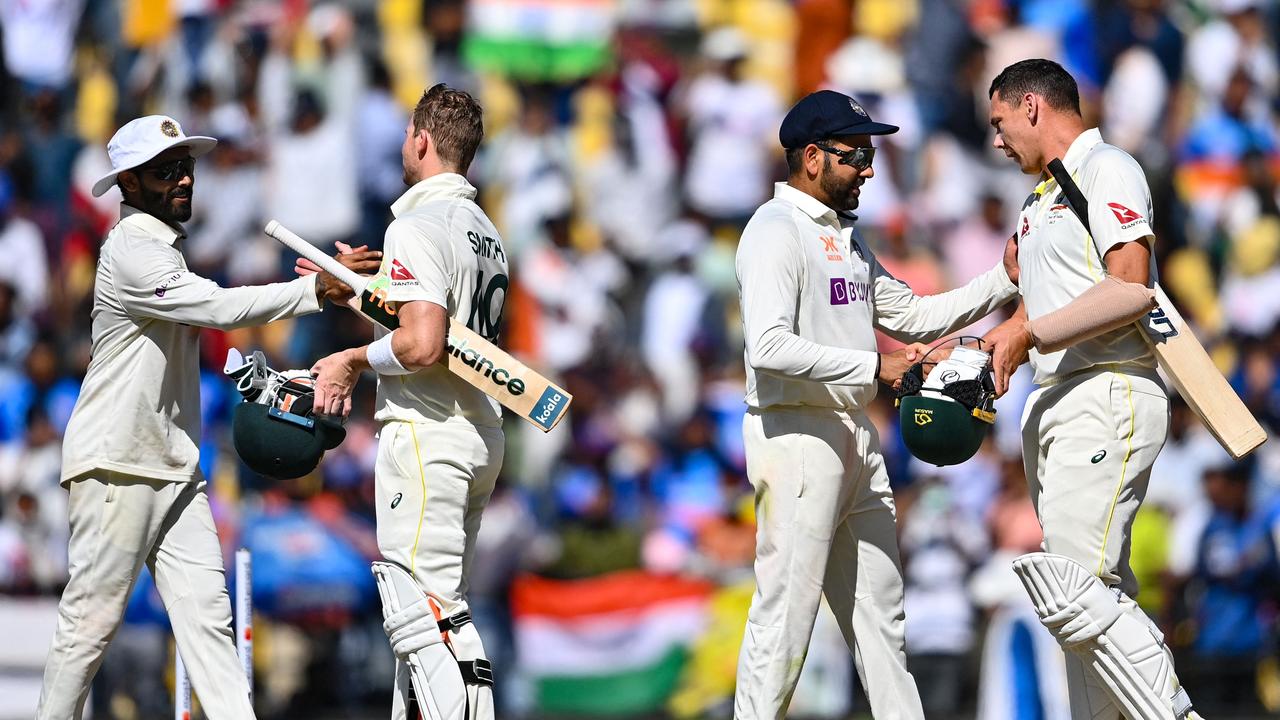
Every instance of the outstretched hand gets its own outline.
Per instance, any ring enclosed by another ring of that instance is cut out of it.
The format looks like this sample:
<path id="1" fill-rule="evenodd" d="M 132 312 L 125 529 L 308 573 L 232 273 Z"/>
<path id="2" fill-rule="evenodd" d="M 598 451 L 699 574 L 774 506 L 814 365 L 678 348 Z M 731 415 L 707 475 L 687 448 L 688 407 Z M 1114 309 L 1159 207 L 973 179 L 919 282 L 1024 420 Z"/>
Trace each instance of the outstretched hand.
<path id="1" fill-rule="evenodd" d="M 881 354 L 879 381 L 896 389 L 900 388 L 903 375 L 929 351 L 929 347 L 921 343 L 912 343 L 892 352 Z"/>
<path id="2" fill-rule="evenodd" d="M 335 304 L 345 303 L 355 292 L 349 287 L 308 259 L 300 257 L 295 260 L 295 273 L 300 276 L 318 274 L 317 287 L 317 295 L 322 299 L 326 298 Z M 334 257 L 345 267 L 358 274 L 367 275 L 376 273 L 380 269 L 382 255 L 381 251 L 369 251 L 367 244 L 354 249 L 345 243 L 339 242 L 335 244 L 339 251 Z"/>
<path id="3" fill-rule="evenodd" d="M 352 407 L 352 394 L 360 373 L 351 361 L 352 350 L 344 350 L 318 360 L 310 370 L 314 380 L 314 404 L 315 412 L 335 417 L 347 417 Z"/>
<path id="4" fill-rule="evenodd" d="M 997 397 L 1003 396 L 1008 390 L 1010 379 L 1020 365 L 1027 361 L 1029 353 L 1034 343 L 1025 318 L 1020 312 L 994 328 L 983 337 L 983 346 L 992 354 L 992 366 L 995 376 L 995 386 Z"/>

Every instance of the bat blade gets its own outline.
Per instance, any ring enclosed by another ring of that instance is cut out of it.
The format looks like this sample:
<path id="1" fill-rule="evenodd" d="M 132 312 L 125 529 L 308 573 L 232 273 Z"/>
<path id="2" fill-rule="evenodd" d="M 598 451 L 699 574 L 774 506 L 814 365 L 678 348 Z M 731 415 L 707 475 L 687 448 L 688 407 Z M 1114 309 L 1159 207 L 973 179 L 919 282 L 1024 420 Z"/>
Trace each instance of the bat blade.
<path id="1" fill-rule="evenodd" d="M 446 348 L 448 368 L 452 373 L 496 400 L 503 406 L 546 433 L 554 428 L 565 415 L 573 396 L 466 326 L 449 320 Z M 385 289 L 348 269 L 336 260 L 273 220 L 266 227 L 266 233 L 357 291 L 348 302 L 349 307 L 366 319 L 389 330 L 397 328 L 399 324 L 394 309 L 387 304 Z"/>
<path id="2" fill-rule="evenodd" d="M 1267 438 L 1266 432 L 1223 376 L 1161 287 L 1156 284 L 1158 307 L 1139 324 L 1161 367 L 1184 399 L 1213 435 L 1234 459 L 1240 459 L 1264 443 Z"/>

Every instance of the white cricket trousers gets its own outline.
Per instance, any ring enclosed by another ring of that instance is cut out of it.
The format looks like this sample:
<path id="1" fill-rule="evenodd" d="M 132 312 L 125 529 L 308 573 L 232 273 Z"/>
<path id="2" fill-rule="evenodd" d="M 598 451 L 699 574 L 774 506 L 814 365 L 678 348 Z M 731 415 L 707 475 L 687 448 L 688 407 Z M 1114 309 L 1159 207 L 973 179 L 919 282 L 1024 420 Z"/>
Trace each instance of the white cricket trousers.
<path id="1" fill-rule="evenodd" d="M 1022 421 L 1024 463 L 1032 500 L 1044 531 L 1043 550 L 1070 558 L 1096 574 L 1107 586 L 1120 588 L 1119 603 L 1125 612 L 1143 622 L 1151 622 L 1134 600 L 1139 586 L 1129 564 L 1132 524 L 1148 489 L 1153 463 L 1166 440 L 1169 424 L 1168 395 L 1155 370 L 1130 366 L 1104 366 L 1067 377 L 1063 382 L 1038 389 L 1028 398 Z M 1098 680 L 1074 652 L 1066 652 L 1067 678 L 1073 719 L 1118 720 L 1122 716 Z M 1167 654 L 1169 649 L 1153 638 L 1153 644 Z"/>
<path id="2" fill-rule="evenodd" d="M 384 559 L 406 568 L 424 591 L 436 601 L 443 617 L 468 609 L 466 599 L 469 571 L 483 514 L 501 469 L 505 447 L 502 428 L 485 428 L 455 421 L 432 423 L 389 421 L 381 427 L 375 473 L 375 496 L 378 545 Z M 405 718 L 410 679 L 407 666 L 398 660 L 392 716 L 396 720 Z M 461 659 L 466 655 L 484 657 L 482 644 L 472 622 L 459 629 L 454 649 Z M 492 707 L 483 709 L 492 718 Z"/>
<path id="3" fill-rule="evenodd" d="M 915 681 L 907 669 L 904 644 L 903 581 L 896 538 L 895 508 L 875 428 L 864 415 L 813 408 L 750 410 L 743 423 L 748 475 L 756 491 L 757 537 L 755 568 L 756 584 L 738 662 L 734 720 L 783 719 L 803 666 L 822 594 L 826 596 L 857 667 L 858 674 L 877 720 L 924 717 Z"/>
<path id="4" fill-rule="evenodd" d="M 231 622 L 232 613 L 220 547 L 203 482 L 177 483 L 105 473 L 73 481 L 70 485 L 69 581 L 60 601 L 58 623 L 46 666 L 37 715 L 38 720 L 80 719 L 89 689 L 108 645 L 120 625 L 126 605 L 144 563 L 150 569 L 172 624 L 176 642 L 206 716 L 213 720 L 240 720 L 254 718 L 248 683 L 237 656 Z"/>

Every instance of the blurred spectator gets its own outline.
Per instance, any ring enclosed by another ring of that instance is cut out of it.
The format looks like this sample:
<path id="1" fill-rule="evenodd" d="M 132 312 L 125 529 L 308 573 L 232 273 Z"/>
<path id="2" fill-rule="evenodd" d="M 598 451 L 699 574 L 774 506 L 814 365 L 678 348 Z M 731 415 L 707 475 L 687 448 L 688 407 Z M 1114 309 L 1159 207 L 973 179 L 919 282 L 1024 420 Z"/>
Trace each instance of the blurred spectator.
<path id="1" fill-rule="evenodd" d="M 0 279 L 18 292 L 16 312 L 23 316 L 29 317 L 44 310 L 48 296 L 49 275 L 46 248 L 42 234 L 36 224 L 19 215 L 16 211 L 15 187 L 7 174 L 0 170 L 0 256 L 14 260 L 0 266 Z"/>
<path id="2" fill-rule="evenodd" d="M 32 185 L 29 189 L 35 220 L 47 237 L 58 237 L 65 230 L 70 201 L 70 184 L 72 168 L 81 146 L 82 142 L 67 130 L 62 97 L 53 90 L 43 89 L 36 92 L 30 102 L 31 123 L 23 137 L 24 150 L 33 170 Z"/>
<path id="3" fill-rule="evenodd" d="M 587 464 L 573 462 L 562 468 L 557 479 L 557 494 L 563 521 L 557 534 L 558 550 L 554 559 L 540 569 L 542 574 L 556 579 L 573 579 L 591 577 L 619 570 L 640 568 L 642 537 L 636 529 L 619 524 L 615 519 L 614 494 L 606 475 L 597 463 Z"/>
<path id="4" fill-rule="evenodd" d="M 709 295 L 705 286 L 693 272 L 693 262 L 705 242 L 705 236 L 696 225 L 684 227 L 684 232 L 668 232 L 663 236 L 677 245 L 665 249 L 674 255 L 673 263 L 655 278 L 645 296 L 641 347 L 646 363 L 663 390 L 663 413 L 669 421 L 678 423 L 689 417 L 700 400 L 700 371 L 695 354 L 695 348 Z"/>
<path id="5" fill-rule="evenodd" d="M 563 212 L 571 201 L 571 184 L 567 176 L 571 166 L 569 147 L 562 131 L 557 125 L 552 105 L 553 99 L 547 87 L 525 86 L 516 123 L 499 134 L 488 135 L 477 169 L 486 183 L 508 190 L 501 199 L 499 212 L 495 215 L 513 259 L 518 259 L 535 246 L 546 221 Z M 520 263 L 512 262 L 518 273 Z"/>
<path id="6" fill-rule="evenodd" d="M 85 0 L 23 0 L 0 3 L 0 24 L 4 29 L 4 64 L 9 72 L 29 87 L 43 87 L 61 91 L 72 79 L 72 66 L 75 32 L 85 5 Z"/>
<path id="7" fill-rule="evenodd" d="M 660 79 L 654 70 L 642 63 L 632 63 L 621 72 L 622 90 L 610 123 L 610 144 L 595 157 L 586 160 L 582 171 L 586 206 L 590 218 L 623 256 L 635 262 L 649 264 L 669 255 L 672 251 L 659 245 L 659 232 L 675 215 L 676 157 L 661 104 L 656 96 Z"/>
<path id="8" fill-rule="evenodd" d="M 1277 550 L 1267 514 L 1249 505 L 1250 464 L 1234 463 L 1209 467 L 1204 474 L 1205 491 L 1210 505 L 1196 545 L 1196 564 L 1190 580 L 1198 598 L 1193 609 L 1197 630 L 1192 647 L 1196 677 L 1185 680 L 1199 707 L 1211 712 L 1224 712 L 1227 707 L 1260 709 L 1253 687 L 1255 662 L 1269 649 L 1270 630 L 1274 628 L 1275 610 L 1267 602 L 1276 590 Z"/>
<path id="9" fill-rule="evenodd" d="M 747 79 L 742 72 L 751 47 L 742 32 L 735 27 L 719 27 L 705 35 L 701 48 L 708 68 L 686 87 L 683 105 L 687 117 L 690 151 L 684 186 L 689 205 L 715 222 L 742 227 L 758 205 L 767 199 L 776 158 L 777 132 L 783 109 L 781 102 L 772 88 L 758 81 Z"/>
<path id="10" fill-rule="evenodd" d="M 270 51 L 262 63 L 258 89 L 258 103 L 270 143 L 267 164 L 266 214 L 312 243 L 329 251 L 334 241 L 350 241 L 357 233 L 360 219 L 357 188 L 358 172 L 356 153 L 355 115 L 363 81 L 360 57 L 354 46 L 354 29 L 350 16 L 336 5 L 320 5 L 311 11 L 307 27 L 319 37 L 323 51 L 318 74 L 322 81 L 315 87 L 296 86 L 291 79 L 292 69 L 288 57 L 297 29 L 288 19 L 274 29 Z"/>
<path id="11" fill-rule="evenodd" d="M 1240 67 L 1256 82 L 1262 92 L 1259 98 L 1265 105 L 1275 96 L 1280 78 L 1273 39 L 1268 31 L 1264 0 L 1215 0 L 1209 4 L 1217 15 L 1213 20 L 1197 29 L 1191 36 L 1187 47 L 1185 65 L 1190 78 L 1201 94 L 1203 102 L 1214 104 L 1228 92 L 1232 76 Z"/>
<path id="12" fill-rule="evenodd" d="M 385 65 L 374 56 L 369 61 L 369 83 L 357 107 L 356 126 L 357 159 L 361 213 L 360 243 L 375 249 L 381 248 L 384 233 L 391 219 L 390 206 L 402 193 L 405 187 L 401 159 L 401 151 L 409 118 L 393 97 L 391 77 Z"/>
<path id="13" fill-rule="evenodd" d="M 14 285 L 8 279 L 0 279 L 0 387 L 10 387 L 18 381 L 18 375 L 35 341 L 36 330 L 33 324 L 26 315 L 20 312 L 17 306 L 17 292 Z"/>
<path id="14" fill-rule="evenodd" d="M 241 285 L 269 282 L 277 277 L 280 261 L 280 246 L 260 231 L 265 223 L 262 190 L 264 180 L 260 154 L 250 117 L 241 104 L 233 102 L 220 106 L 210 114 L 208 133 L 219 139 L 219 144 L 200 168 L 198 191 L 203 201 L 194 205 L 184 253 L 193 270 L 218 282 Z"/>

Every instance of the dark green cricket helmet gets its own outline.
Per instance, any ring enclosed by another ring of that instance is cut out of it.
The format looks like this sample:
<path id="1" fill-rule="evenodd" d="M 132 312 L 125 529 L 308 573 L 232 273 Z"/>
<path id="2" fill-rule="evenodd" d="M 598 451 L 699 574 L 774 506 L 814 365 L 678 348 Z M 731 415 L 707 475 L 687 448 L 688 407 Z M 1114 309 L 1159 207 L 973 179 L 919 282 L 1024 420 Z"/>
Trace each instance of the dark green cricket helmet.
<path id="1" fill-rule="evenodd" d="M 305 415 L 284 411 L 270 405 L 245 401 L 236 406 L 233 418 L 233 442 L 238 455 L 250 469 L 262 475 L 279 479 L 299 478 L 315 470 L 326 451 L 335 447 L 345 438 L 345 430 L 336 420 L 311 414 L 308 407 Z"/>
<path id="2" fill-rule="evenodd" d="M 902 438 L 908 450 L 918 459 L 939 466 L 960 464 L 974 456 L 988 435 L 996 417 L 994 406 L 995 391 L 990 369 L 990 358 L 985 352 L 959 346 L 953 350 L 952 358 L 937 364 L 926 378 L 923 363 L 915 364 L 904 376 L 897 400 Z"/>
<path id="3" fill-rule="evenodd" d="M 265 356 L 259 351 L 245 359 L 236 349 L 230 349 L 224 373 L 234 380 L 244 400 L 234 408 L 232 423 L 233 444 L 242 461 L 252 470 L 262 475 L 279 479 L 291 479 L 307 475 L 317 467 L 325 451 L 335 448 L 345 439 L 346 432 L 340 419 L 314 414 L 314 381 L 309 371 L 297 370 L 278 372 L 267 366 Z"/>

